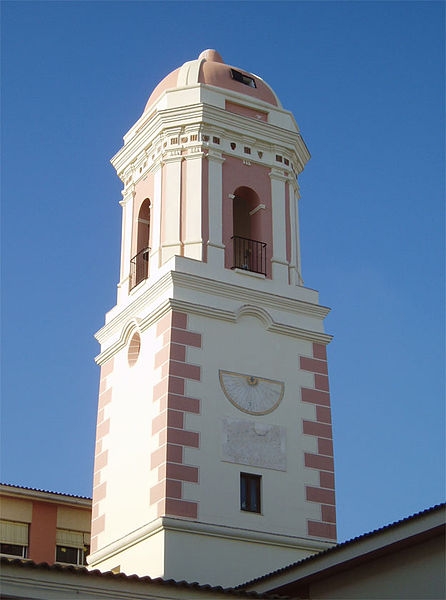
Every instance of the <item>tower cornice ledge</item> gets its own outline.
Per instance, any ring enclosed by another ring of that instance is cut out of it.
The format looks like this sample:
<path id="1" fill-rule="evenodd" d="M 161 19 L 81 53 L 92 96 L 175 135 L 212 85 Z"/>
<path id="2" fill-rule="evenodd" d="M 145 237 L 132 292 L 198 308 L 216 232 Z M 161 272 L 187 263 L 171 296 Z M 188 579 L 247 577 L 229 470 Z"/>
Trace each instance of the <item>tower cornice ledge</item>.
<path id="1" fill-rule="evenodd" d="M 272 546 L 278 546 L 299 551 L 306 557 L 332 547 L 334 543 L 288 535 L 227 526 L 223 525 L 217 525 L 205 522 L 190 521 L 168 517 L 161 517 L 116 540 L 95 553 L 90 554 L 88 560 L 89 568 L 94 569 L 98 563 L 112 558 L 117 554 L 129 548 L 138 542 L 165 531 L 173 531 L 211 537 L 224 538 L 233 541 L 245 541 Z"/>
<path id="2" fill-rule="evenodd" d="M 155 283 L 154 283 L 130 304 L 117 314 L 102 328 L 97 332 L 96 337 L 103 348 L 102 352 L 96 357 L 96 362 L 101 365 L 113 356 L 127 344 L 130 332 L 126 325 L 138 317 L 138 326 L 141 332 L 145 330 L 171 310 L 179 310 L 228 322 L 236 322 L 248 306 L 251 314 L 257 314 L 268 330 L 291 337 L 326 344 L 331 341 L 332 336 L 320 331 L 298 327 L 274 318 L 268 311 L 305 315 L 320 321 L 328 314 L 329 308 L 308 302 L 265 292 L 227 282 L 217 281 L 188 273 L 175 271 L 169 271 Z M 237 302 L 230 309 L 206 304 L 200 297 L 207 294 L 212 295 L 216 294 L 222 298 Z M 180 296 L 190 297 L 190 291 L 197 293 L 197 302 L 192 302 Z M 266 313 L 269 318 L 263 318 Z"/>
<path id="3" fill-rule="evenodd" d="M 181 123 L 181 129 L 193 125 L 197 126 L 212 123 L 213 128 L 217 127 L 227 132 L 227 135 L 239 135 L 242 130 L 244 136 L 250 136 L 263 145 L 276 147 L 280 139 L 279 146 L 297 154 L 300 165 L 305 165 L 310 158 L 310 154 L 296 124 L 294 131 L 273 123 L 256 121 L 251 118 L 229 112 L 220 107 L 202 103 L 192 105 L 167 108 L 157 111 L 150 121 L 141 125 L 130 138 L 124 137 L 125 145 L 112 157 L 111 162 L 119 174 L 144 150 L 149 147 L 153 139 Z M 261 133 L 259 129 L 259 123 L 261 127 Z"/>

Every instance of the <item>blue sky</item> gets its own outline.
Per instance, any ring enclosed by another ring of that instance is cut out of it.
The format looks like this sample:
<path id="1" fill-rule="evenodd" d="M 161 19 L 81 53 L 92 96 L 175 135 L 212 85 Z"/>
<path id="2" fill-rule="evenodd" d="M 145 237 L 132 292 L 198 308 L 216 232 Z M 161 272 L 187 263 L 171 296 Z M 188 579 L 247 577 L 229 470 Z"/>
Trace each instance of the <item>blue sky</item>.
<path id="1" fill-rule="evenodd" d="M 274 88 L 286 109 L 293 111 L 312 156 L 300 180 L 303 277 L 307 286 L 320 290 L 321 303 L 333 308 L 325 327 L 335 337 L 328 350 L 334 427 L 339 539 L 345 540 L 445 500 L 444 394 L 444 49 L 444 2 L 22 2 L 2 2 L 2 437 L 1 480 L 8 483 L 90 496 L 99 369 L 93 361 L 99 349 L 93 335 L 103 324 L 104 314 L 114 305 L 119 262 L 121 184 L 108 161 L 121 146 L 123 135 L 139 117 L 153 88 L 165 75 L 206 48 L 217 48 L 227 63 L 258 74 Z"/>

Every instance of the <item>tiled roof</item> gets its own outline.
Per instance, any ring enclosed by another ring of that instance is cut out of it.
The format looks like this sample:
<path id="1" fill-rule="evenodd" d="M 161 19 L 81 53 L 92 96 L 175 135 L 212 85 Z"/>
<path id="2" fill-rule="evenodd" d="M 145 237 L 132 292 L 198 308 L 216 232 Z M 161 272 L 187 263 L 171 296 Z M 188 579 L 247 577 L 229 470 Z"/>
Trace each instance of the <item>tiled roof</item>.
<path id="1" fill-rule="evenodd" d="M 233 597 L 242 598 L 267 599 L 269 600 L 278 599 L 284 600 L 286 596 L 273 595 L 262 593 L 244 591 L 233 588 L 224 588 L 220 586 L 215 586 L 200 584 L 196 582 L 190 583 L 183 581 L 176 581 L 172 579 L 152 578 L 148 576 L 127 575 L 123 573 L 102 572 L 98 570 L 91 571 L 84 567 L 68 565 L 41 563 L 37 564 L 31 560 L 16 558 L 10 558 L 2 556 L 0 559 L 0 566 L 11 565 L 18 568 L 36 569 L 42 571 L 48 571 L 70 573 L 80 576 L 89 577 L 98 577 L 116 581 L 120 580 L 137 582 L 149 585 L 160 585 L 187 589 L 201 591 L 211 593 L 223 593 Z"/>
<path id="2" fill-rule="evenodd" d="M 364 539 L 369 538 L 384 531 L 391 529 L 426 515 L 445 508 L 446 503 L 441 503 L 429 508 L 377 529 L 346 541 L 312 555 L 272 572 L 247 582 L 236 587 L 236 589 L 241 589 L 266 580 L 274 576 L 285 573 L 303 564 L 307 564 L 318 559 L 323 556 L 331 555 L 339 551 Z"/>
<path id="3" fill-rule="evenodd" d="M 11 488 L 11 490 L 15 489 L 19 489 L 21 490 L 37 492 L 56 495 L 59 496 L 63 496 L 69 498 L 85 500 L 91 500 L 91 497 L 76 495 L 66 493 L 56 492 L 50 490 L 46 490 L 38 488 L 35 488 L 17 485 L 6 483 L 0 483 L 0 486 Z"/>

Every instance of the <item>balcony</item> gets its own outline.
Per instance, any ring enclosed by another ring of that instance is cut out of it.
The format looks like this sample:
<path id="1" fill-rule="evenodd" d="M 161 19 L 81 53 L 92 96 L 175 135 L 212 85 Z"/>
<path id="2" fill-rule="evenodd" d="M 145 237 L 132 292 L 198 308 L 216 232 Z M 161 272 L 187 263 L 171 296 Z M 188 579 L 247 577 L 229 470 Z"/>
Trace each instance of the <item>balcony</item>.
<path id="1" fill-rule="evenodd" d="M 250 239 L 237 236 L 233 236 L 231 239 L 233 240 L 233 269 L 241 269 L 262 274 L 266 276 L 266 243 Z"/>
<path id="2" fill-rule="evenodd" d="M 148 247 L 139 251 L 130 261 L 129 288 L 129 292 L 135 287 L 142 281 L 148 278 L 149 270 L 149 258 L 150 248 Z"/>

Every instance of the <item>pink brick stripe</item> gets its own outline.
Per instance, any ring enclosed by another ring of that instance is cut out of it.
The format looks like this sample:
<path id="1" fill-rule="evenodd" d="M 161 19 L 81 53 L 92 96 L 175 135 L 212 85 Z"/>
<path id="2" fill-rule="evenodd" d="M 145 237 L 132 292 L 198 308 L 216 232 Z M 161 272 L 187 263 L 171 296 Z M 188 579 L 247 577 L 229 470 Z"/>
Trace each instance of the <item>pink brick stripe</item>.
<path id="1" fill-rule="evenodd" d="M 302 388 L 301 393 L 302 401 L 305 402 L 326 406 L 330 406 L 330 397 L 329 393 L 322 391 L 316 390 L 309 388 Z"/>
<path id="2" fill-rule="evenodd" d="M 309 535 L 320 538 L 326 538 L 336 540 L 336 526 L 333 524 L 311 521 L 307 522 L 308 533 Z"/>
<path id="3" fill-rule="evenodd" d="M 320 475 L 320 486 L 323 488 L 328 488 L 334 490 L 335 486 L 334 473 L 326 472 L 321 470 Z"/>
<path id="4" fill-rule="evenodd" d="M 329 380 L 327 375 L 323 375 L 315 373 L 314 377 L 315 383 L 315 389 L 329 392 Z"/>
<path id="5" fill-rule="evenodd" d="M 317 454 L 305 453 L 305 466 L 311 468 L 334 472 L 334 462 L 332 457 L 328 456 L 322 456 Z"/>
<path id="6" fill-rule="evenodd" d="M 333 457 L 333 444 L 332 440 L 320 438 L 318 438 L 318 454 L 323 455 L 329 456 Z"/>
<path id="7" fill-rule="evenodd" d="M 306 491 L 306 499 L 309 501 L 326 504 L 335 505 L 335 496 L 334 491 L 331 490 L 318 488 L 310 486 L 307 486 Z"/>
<path id="8" fill-rule="evenodd" d="M 326 361 L 327 359 L 326 346 L 322 344 L 317 343 L 313 343 L 313 357 L 319 359 Z"/>
<path id="9" fill-rule="evenodd" d="M 301 356 L 300 359 L 300 368 L 303 370 L 326 375 L 328 374 L 327 363 L 324 361 Z"/>
<path id="10" fill-rule="evenodd" d="M 332 435 L 332 430 L 331 425 L 315 422 L 311 421 L 303 420 L 303 433 L 306 434 L 331 439 Z"/>
<path id="11" fill-rule="evenodd" d="M 166 501 L 165 508 L 166 514 L 178 516 L 189 517 L 187 518 L 197 519 L 198 513 L 198 505 L 196 502 L 192 502 L 179 499 L 175 499 L 167 498 Z"/>
<path id="12" fill-rule="evenodd" d="M 331 539 L 336 540 L 335 485 L 331 417 L 326 345 L 318 343 L 312 343 L 312 356 L 300 356 L 300 369 L 313 373 L 314 387 L 301 388 L 301 402 L 314 405 L 315 420 L 302 420 L 302 430 L 305 435 L 314 437 L 317 441 L 317 453 L 304 452 L 304 464 L 306 468 L 319 470 L 320 487 L 305 485 L 306 500 L 320 505 L 321 521 L 307 521 L 307 531 L 309 536 Z"/>
<path id="13" fill-rule="evenodd" d="M 112 402 L 112 388 L 110 379 L 113 372 L 114 364 L 114 359 L 112 358 L 101 366 L 98 405 L 98 412 L 96 434 L 95 457 L 93 480 L 94 487 L 93 491 L 92 514 L 94 517 L 92 521 L 91 542 L 91 548 L 93 552 L 97 550 L 98 546 L 98 535 L 104 531 L 105 527 L 105 515 L 101 509 L 101 502 L 106 496 L 106 481 L 104 481 L 104 469 L 106 469 L 108 462 L 108 450 L 103 450 L 104 440 L 108 435 L 110 428 L 110 419 L 105 417 L 106 406 Z"/>
<path id="14" fill-rule="evenodd" d="M 160 412 L 152 421 L 152 433 L 157 436 L 159 447 L 151 454 L 151 468 L 158 470 L 159 483 L 151 488 L 150 497 L 151 504 L 156 504 L 158 516 L 168 515 L 196 519 L 198 514 L 198 503 L 184 499 L 182 482 L 199 484 L 199 467 L 184 464 L 184 447 L 199 449 L 200 443 L 199 433 L 186 429 L 186 418 L 189 413 L 200 414 L 200 399 L 185 396 L 186 380 L 200 381 L 202 367 L 186 362 L 188 347 L 201 348 L 201 334 L 188 330 L 188 314 L 179 312 L 174 312 L 164 316 L 157 325 L 157 335 L 162 344 L 155 356 L 155 368 L 160 370 L 161 379 L 154 387 L 154 400 Z"/>
<path id="15" fill-rule="evenodd" d="M 174 463 L 167 463 L 166 476 L 171 479 L 190 482 L 198 483 L 199 477 L 198 467 L 196 467 L 185 465 L 181 465 Z"/>

